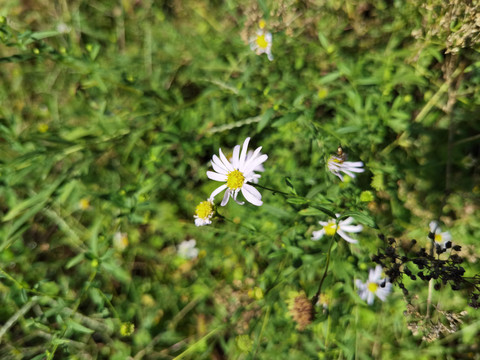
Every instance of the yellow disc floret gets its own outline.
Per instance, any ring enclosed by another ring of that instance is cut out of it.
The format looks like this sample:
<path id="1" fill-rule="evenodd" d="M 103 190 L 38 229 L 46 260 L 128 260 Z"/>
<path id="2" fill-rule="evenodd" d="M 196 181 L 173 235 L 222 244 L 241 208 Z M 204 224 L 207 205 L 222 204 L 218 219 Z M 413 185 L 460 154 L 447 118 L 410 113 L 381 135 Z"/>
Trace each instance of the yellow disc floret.
<path id="1" fill-rule="evenodd" d="M 238 170 L 235 170 L 228 173 L 227 181 L 227 185 L 231 190 L 235 190 L 240 188 L 243 186 L 245 179 L 243 173 Z"/>
<path id="2" fill-rule="evenodd" d="M 260 29 L 264 29 L 266 25 L 265 19 L 264 21 L 263 19 L 259 21 L 259 27 Z"/>
<path id="3" fill-rule="evenodd" d="M 339 164 L 343 164 L 344 161 L 345 160 L 340 157 L 335 156 L 331 155 L 329 161 L 332 161 Z"/>
<path id="4" fill-rule="evenodd" d="M 368 284 L 368 289 L 371 293 L 375 293 L 377 290 L 379 286 L 377 283 L 374 283 L 372 282 Z"/>
<path id="5" fill-rule="evenodd" d="M 264 34 L 256 36 L 258 37 L 256 41 L 258 46 L 263 49 L 266 49 L 268 45 L 268 41 L 266 39 Z"/>
<path id="6" fill-rule="evenodd" d="M 435 234 L 435 239 L 434 237 L 435 242 L 440 243 L 444 242 L 443 241 L 443 238 L 441 234 Z"/>
<path id="7" fill-rule="evenodd" d="M 209 201 L 204 201 L 200 203 L 196 208 L 195 214 L 200 218 L 205 219 L 209 218 L 213 212 L 213 207 L 211 202 Z"/>
<path id="8" fill-rule="evenodd" d="M 328 224 L 323 227 L 324 230 L 326 235 L 331 236 L 335 235 L 337 227 L 336 223 L 332 221 L 331 220 Z"/>

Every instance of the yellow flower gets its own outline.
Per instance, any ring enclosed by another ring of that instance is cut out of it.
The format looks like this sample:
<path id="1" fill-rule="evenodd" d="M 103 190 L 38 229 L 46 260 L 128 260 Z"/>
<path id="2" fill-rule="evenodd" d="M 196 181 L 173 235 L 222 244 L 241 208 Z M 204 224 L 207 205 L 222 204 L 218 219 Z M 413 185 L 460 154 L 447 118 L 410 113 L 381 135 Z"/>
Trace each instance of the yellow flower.
<path id="1" fill-rule="evenodd" d="M 78 204 L 78 207 L 82 210 L 86 210 L 90 208 L 90 203 L 89 199 L 85 198 L 81 198 Z"/>
<path id="2" fill-rule="evenodd" d="M 211 218 L 213 217 L 214 213 L 214 209 L 212 200 L 208 200 L 204 201 L 197 205 L 194 217 L 196 226 L 202 226 L 211 224 Z"/>

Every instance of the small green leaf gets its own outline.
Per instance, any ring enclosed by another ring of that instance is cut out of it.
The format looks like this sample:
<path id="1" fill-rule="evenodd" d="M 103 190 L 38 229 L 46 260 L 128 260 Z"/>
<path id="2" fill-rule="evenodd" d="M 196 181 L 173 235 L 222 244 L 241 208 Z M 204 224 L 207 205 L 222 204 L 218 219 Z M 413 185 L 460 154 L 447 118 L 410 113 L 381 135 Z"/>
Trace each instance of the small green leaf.
<path id="1" fill-rule="evenodd" d="M 348 218 L 348 217 L 352 217 L 359 222 L 367 226 L 378 229 L 378 227 L 375 221 L 371 216 L 361 212 L 357 211 L 347 211 L 340 216 L 339 220 L 342 220 Z"/>
<path id="2" fill-rule="evenodd" d="M 266 127 L 273 116 L 274 114 L 274 110 L 271 108 L 270 108 L 263 113 L 259 122 L 257 125 L 257 132 L 260 132 Z"/>
<path id="3" fill-rule="evenodd" d="M 296 195 L 297 193 L 290 178 L 288 177 L 286 177 L 285 180 L 286 185 L 291 189 L 292 193 Z"/>
<path id="4" fill-rule="evenodd" d="M 70 329 L 80 333 L 89 334 L 91 334 L 95 331 L 93 330 L 88 328 L 76 322 L 72 319 L 68 319 L 67 321 L 67 325 Z"/>
<path id="5" fill-rule="evenodd" d="M 331 210 L 321 206 L 316 205 L 315 207 L 311 207 L 302 210 L 298 213 L 303 216 L 324 216 L 325 214 L 332 218 L 336 217 L 334 212 Z"/>
<path id="6" fill-rule="evenodd" d="M 68 261 L 65 267 L 67 269 L 69 269 L 73 267 L 79 263 L 84 259 L 84 254 L 82 253 L 80 253 Z"/>
<path id="7" fill-rule="evenodd" d="M 292 198 L 287 198 L 286 201 L 291 204 L 304 204 L 308 202 L 308 200 L 304 198 L 294 197 L 290 197 Z"/>

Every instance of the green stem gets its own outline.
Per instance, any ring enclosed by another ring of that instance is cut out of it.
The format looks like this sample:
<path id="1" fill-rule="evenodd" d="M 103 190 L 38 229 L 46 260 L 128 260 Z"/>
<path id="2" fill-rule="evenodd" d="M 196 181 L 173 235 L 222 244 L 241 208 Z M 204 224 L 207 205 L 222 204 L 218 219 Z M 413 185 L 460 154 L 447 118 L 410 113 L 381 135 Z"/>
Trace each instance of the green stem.
<path id="1" fill-rule="evenodd" d="M 299 196 L 292 194 L 291 194 L 284 192 L 271 188 L 262 185 L 256 184 L 253 185 L 256 187 L 258 187 L 262 189 L 270 191 L 274 194 L 278 194 L 276 193 L 283 195 L 287 197 L 299 197 Z"/>
<path id="2" fill-rule="evenodd" d="M 335 236 L 333 236 L 329 246 L 324 272 L 320 281 L 318 289 L 315 295 L 312 299 L 312 303 L 313 307 L 317 303 L 320 296 L 322 286 L 327 274 L 328 269 L 330 260 L 331 251 L 335 238 Z"/>

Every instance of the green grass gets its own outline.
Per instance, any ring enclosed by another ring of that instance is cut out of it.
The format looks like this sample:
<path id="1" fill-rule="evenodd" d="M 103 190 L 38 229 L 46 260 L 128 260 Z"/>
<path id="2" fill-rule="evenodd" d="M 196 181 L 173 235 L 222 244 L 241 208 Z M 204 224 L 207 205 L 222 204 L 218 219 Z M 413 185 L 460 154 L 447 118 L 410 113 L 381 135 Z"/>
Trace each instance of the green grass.
<path id="1" fill-rule="evenodd" d="M 88 1 L 82 0 L 55 2 L 42 0 L 31 2 L 10 1 L 0 7 L 0 325 L 0 358 L 7 359 L 364 359 L 479 358 L 477 344 L 480 328 L 479 311 L 468 306 L 468 289 L 454 291 L 447 285 L 429 295 L 428 282 L 404 280 L 412 304 L 406 317 L 407 302 L 397 285 L 386 301 L 369 306 L 358 296 L 353 279 L 366 280 L 376 251 L 385 247 L 378 234 L 395 237 L 400 248 L 406 248 L 411 238 L 428 248 L 428 223 L 436 219 L 461 247 L 467 277 L 479 274 L 480 200 L 479 173 L 480 55 L 475 20 L 480 8 L 459 1 L 449 5 L 435 0 L 424 6 L 413 0 L 325 1 Z M 221 148 L 227 153 L 250 136 L 252 149 L 260 146 L 268 157 L 259 184 L 264 204 L 260 207 L 229 202 L 209 226 L 197 227 L 193 223 L 194 208 L 220 184 L 206 178 L 212 156 Z M 350 214 L 365 225 L 356 246 L 335 236 L 328 267 L 325 271 L 330 238 L 311 241 L 312 234 L 331 213 Z M 329 309 L 318 306 L 312 323 L 299 331 L 287 303 L 302 292 L 312 300 L 325 273 L 321 293 Z M 340 144 L 352 161 L 363 161 L 367 171 L 344 183 L 327 171 L 326 162 Z M 252 51 L 248 43 L 262 17 L 273 34 L 273 61 Z M 443 332 L 433 341 L 422 340 L 448 321 L 443 311 L 459 314 L 468 311 L 454 332 Z M 179 243 L 195 238 L 200 255 L 192 261 L 176 255 Z M 129 238 L 125 250 L 115 245 L 115 234 L 121 232 Z M 411 333 L 415 323 L 420 333 Z"/>

